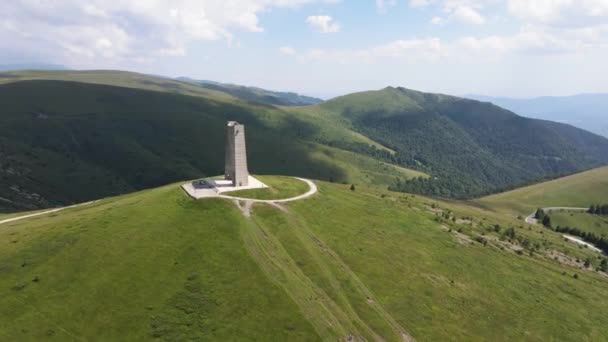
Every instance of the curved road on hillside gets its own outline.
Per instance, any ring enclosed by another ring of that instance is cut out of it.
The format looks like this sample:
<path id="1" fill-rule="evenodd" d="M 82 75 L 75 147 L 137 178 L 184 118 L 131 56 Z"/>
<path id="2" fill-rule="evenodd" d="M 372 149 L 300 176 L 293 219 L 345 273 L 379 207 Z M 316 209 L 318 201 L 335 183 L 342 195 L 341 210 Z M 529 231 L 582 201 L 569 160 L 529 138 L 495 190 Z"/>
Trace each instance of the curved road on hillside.
<path id="1" fill-rule="evenodd" d="M 577 237 L 569 235 L 563 234 L 562 236 L 570 241 L 574 242 L 580 245 L 584 245 L 597 252 L 602 253 L 602 250 L 598 248 L 594 245 L 590 243 L 584 241 Z M 544 211 L 547 212 L 559 210 L 580 211 L 586 211 L 590 208 L 572 207 L 547 207 L 545 208 L 540 208 Z M 537 219 L 534 218 L 536 214 L 537 210 L 535 210 L 532 214 L 525 218 L 525 222 L 531 224 L 538 224 Z"/>
<path id="2" fill-rule="evenodd" d="M 589 209 L 590 208 L 570 207 L 544 207 L 546 208 L 541 208 L 542 210 L 547 212 L 559 210 L 583 211 L 585 211 Z M 536 219 L 534 218 L 536 214 L 537 210 L 536 210 L 531 214 L 525 218 L 525 222 L 531 224 L 536 224 L 538 223 Z"/>

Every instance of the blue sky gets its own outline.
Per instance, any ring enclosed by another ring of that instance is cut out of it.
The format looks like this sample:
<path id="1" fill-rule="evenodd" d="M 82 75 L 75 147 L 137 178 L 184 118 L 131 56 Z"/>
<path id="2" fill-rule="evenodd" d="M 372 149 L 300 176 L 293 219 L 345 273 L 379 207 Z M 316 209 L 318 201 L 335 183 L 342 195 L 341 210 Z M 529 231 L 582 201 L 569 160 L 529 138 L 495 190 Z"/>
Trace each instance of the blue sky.
<path id="1" fill-rule="evenodd" d="M 381 88 L 390 85 L 458 95 L 471 94 L 523 97 L 546 95 L 564 95 L 589 92 L 608 92 L 608 0 L 278 0 L 131 0 L 91 0 L 86 2 L 74 0 L 13 0 L 0 3 L 0 64 L 25 63 L 54 63 L 77 69 L 122 69 L 169 76 L 183 76 L 300 92 L 326 98 L 355 91 Z"/>

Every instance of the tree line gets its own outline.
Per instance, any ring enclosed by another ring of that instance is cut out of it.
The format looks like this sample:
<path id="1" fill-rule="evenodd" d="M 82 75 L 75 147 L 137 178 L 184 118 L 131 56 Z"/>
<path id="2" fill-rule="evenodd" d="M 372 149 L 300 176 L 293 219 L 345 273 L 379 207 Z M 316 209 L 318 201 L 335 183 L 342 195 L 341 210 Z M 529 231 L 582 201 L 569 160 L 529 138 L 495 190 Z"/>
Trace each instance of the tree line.
<path id="1" fill-rule="evenodd" d="M 579 237 L 586 242 L 590 243 L 594 245 L 601 250 L 606 254 L 608 254 L 608 239 L 602 236 L 599 236 L 591 232 L 586 232 L 578 228 L 574 227 L 562 227 L 558 226 L 554 228 L 552 227 L 550 215 L 544 212 L 543 208 L 538 208 L 535 214 L 535 218 L 540 222 L 546 227 L 550 229 L 560 233 L 564 233 L 572 235 Z"/>
<path id="2" fill-rule="evenodd" d="M 591 205 L 587 211 L 587 213 L 597 215 L 608 216 L 608 204 L 603 204 L 605 205 Z"/>

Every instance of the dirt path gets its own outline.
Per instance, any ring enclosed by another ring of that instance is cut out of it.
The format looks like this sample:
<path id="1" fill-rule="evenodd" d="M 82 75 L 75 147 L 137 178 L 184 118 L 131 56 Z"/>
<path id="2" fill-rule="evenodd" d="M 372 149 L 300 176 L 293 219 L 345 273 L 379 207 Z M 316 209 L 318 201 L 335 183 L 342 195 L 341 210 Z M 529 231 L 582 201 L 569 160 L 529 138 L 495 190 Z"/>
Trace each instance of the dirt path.
<path id="1" fill-rule="evenodd" d="M 3 224 L 20 220 L 29 218 L 48 214 L 60 211 L 66 209 L 82 206 L 90 204 L 97 202 L 98 201 L 92 201 L 90 202 L 89 202 L 58 208 L 53 209 L 41 212 L 15 217 L 3 220 L 0 221 L 0 225 Z"/>
<path id="2" fill-rule="evenodd" d="M 264 203 L 269 204 L 277 208 L 282 211 L 286 212 L 287 208 L 281 205 L 283 203 L 295 201 L 307 198 L 313 195 L 318 192 L 317 186 L 312 181 L 303 178 L 293 177 L 304 182 L 306 182 L 309 186 L 309 190 L 304 194 L 289 198 L 285 199 L 269 200 L 265 200 L 245 198 L 238 197 L 226 195 L 218 195 L 219 198 L 231 199 L 243 214 L 245 217 L 250 218 L 251 216 L 251 210 L 253 203 Z"/>
<path id="3" fill-rule="evenodd" d="M 293 178 L 303 181 L 309 185 L 309 190 L 304 194 L 289 198 L 285 199 L 267 200 L 244 198 L 226 195 L 219 195 L 216 197 L 241 201 L 245 201 L 253 203 L 266 203 L 273 204 L 290 202 L 299 200 L 307 198 L 313 195 L 318 192 L 318 189 L 314 182 L 307 179 L 295 177 Z"/>

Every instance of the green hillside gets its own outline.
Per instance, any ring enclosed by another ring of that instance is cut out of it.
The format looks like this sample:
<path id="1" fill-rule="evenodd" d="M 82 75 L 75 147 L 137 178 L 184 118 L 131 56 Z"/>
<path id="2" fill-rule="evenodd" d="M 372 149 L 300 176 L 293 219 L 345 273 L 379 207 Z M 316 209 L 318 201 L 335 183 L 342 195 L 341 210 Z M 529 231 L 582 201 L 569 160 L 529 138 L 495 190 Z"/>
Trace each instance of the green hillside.
<path id="1" fill-rule="evenodd" d="M 561 211 L 554 211 L 550 213 L 550 215 L 553 226 L 568 227 L 578 228 L 582 231 L 595 234 L 600 237 L 604 237 L 608 240 L 608 217 L 577 212 L 569 212 L 566 210 Z"/>
<path id="2" fill-rule="evenodd" d="M 253 173 L 296 175 L 330 181 L 373 185 L 398 191 L 425 194 L 446 198 L 471 198 L 532 182 L 608 164 L 608 140 L 566 125 L 523 118 L 490 104 L 443 95 L 422 93 L 401 88 L 391 88 L 348 95 L 316 105 L 296 107 L 277 106 L 243 100 L 222 91 L 205 88 L 199 84 L 140 74 L 116 71 L 22 71 L 0 73 L 0 100 L 3 104 L 0 123 L 0 212 L 41 208 L 90 200 L 222 172 L 224 122 L 235 119 L 247 125 L 250 166 Z"/>
<path id="3" fill-rule="evenodd" d="M 223 173 L 224 124 L 228 120 L 237 120 L 247 125 L 247 143 L 251 171 L 259 174 L 278 173 L 303 176 L 340 182 L 366 183 L 386 187 L 397 178 L 419 177 L 424 174 L 388 164 L 374 159 L 369 155 L 352 153 L 339 148 L 364 146 L 373 151 L 371 140 L 338 125 L 325 125 L 323 120 L 310 116 L 296 116 L 278 107 L 252 104 L 234 99 L 227 101 L 222 97 L 189 96 L 156 91 L 63 81 L 20 81 L 0 85 L 0 100 L 3 104 L 0 123 L 0 212 L 39 208 L 85 201 L 157 186 L 180 180 Z"/>
<path id="4" fill-rule="evenodd" d="M 608 295 L 608 278 L 589 269 L 583 271 L 574 259 L 594 258 L 598 255 L 563 241 L 559 234 L 520 226 L 520 221 L 464 204 L 442 202 L 360 186 L 352 192 L 347 185 L 317 182 L 320 192 L 310 198 L 277 207 L 255 203 L 251 218 L 245 218 L 231 201 L 222 199 L 190 200 L 176 184 L 113 198 L 47 215 L 0 225 L 0 340 L 236 340 L 308 340 L 381 339 L 401 342 L 407 335 L 419 340 L 494 340 L 575 341 L 608 339 L 606 308 Z M 280 187 L 285 179 L 268 177 L 264 179 Z"/>
<path id="5" fill-rule="evenodd" d="M 446 197 L 469 198 L 534 180 L 576 172 L 608 163 L 608 140 L 598 136 L 570 126 L 546 121 L 523 118 L 491 104 L 444 95 L 424 93 L 406 89 L 389 87 L 382 90 L 351 94 L 328 101 L 318 106 L 329 115 L 348 122 L 351 128 L 397 152 L 388 159 L 403 166 L 412 167 L 430 173 L 433 177 L 423 181 L 414 180 L 395 184 L 392 189 Z"/>
<path id="6" fill-rule="evenodd" d="M 608 202 L 608 167 L 604 167 L 550 181 L 541 183 L 511 191 L 482 198 L 477 201 L 480 204 L 494 210 L 518 214 L 527 215 L 539 207 L 588 207 L 592 204 Z"/>
<path id="7" fill-rule="evenodd" d="M 0 73 L 0 84 L 11 83 L 21 81 L 49 80 L 56 81 L 67 81 L 132 88 L 173 93 L 219 99 L 233 100 L 236 98 L 227 93 L 206 88 L 187 82 L 162 77 L 154 76 L 131 72 L 107 70 L 86 70 L 82 71 L 62 70 L 28 70 L 24 71 L 13 71 Z"/>
<path id="8" fill-rule="evenodd" d="M 271 91 L 256 87 L 252 87 L 202 80 L 197 80 L 185 77 L 180 77 L 178 80 L 197 84 L 204 88 L 224 92 L 238 98 L 249 101 L 274 105 L 287 106 L 303 106 L 321 103 L 323 100 L 317 98 L 306 96 L 291 92 L 281 92 Z"/>

